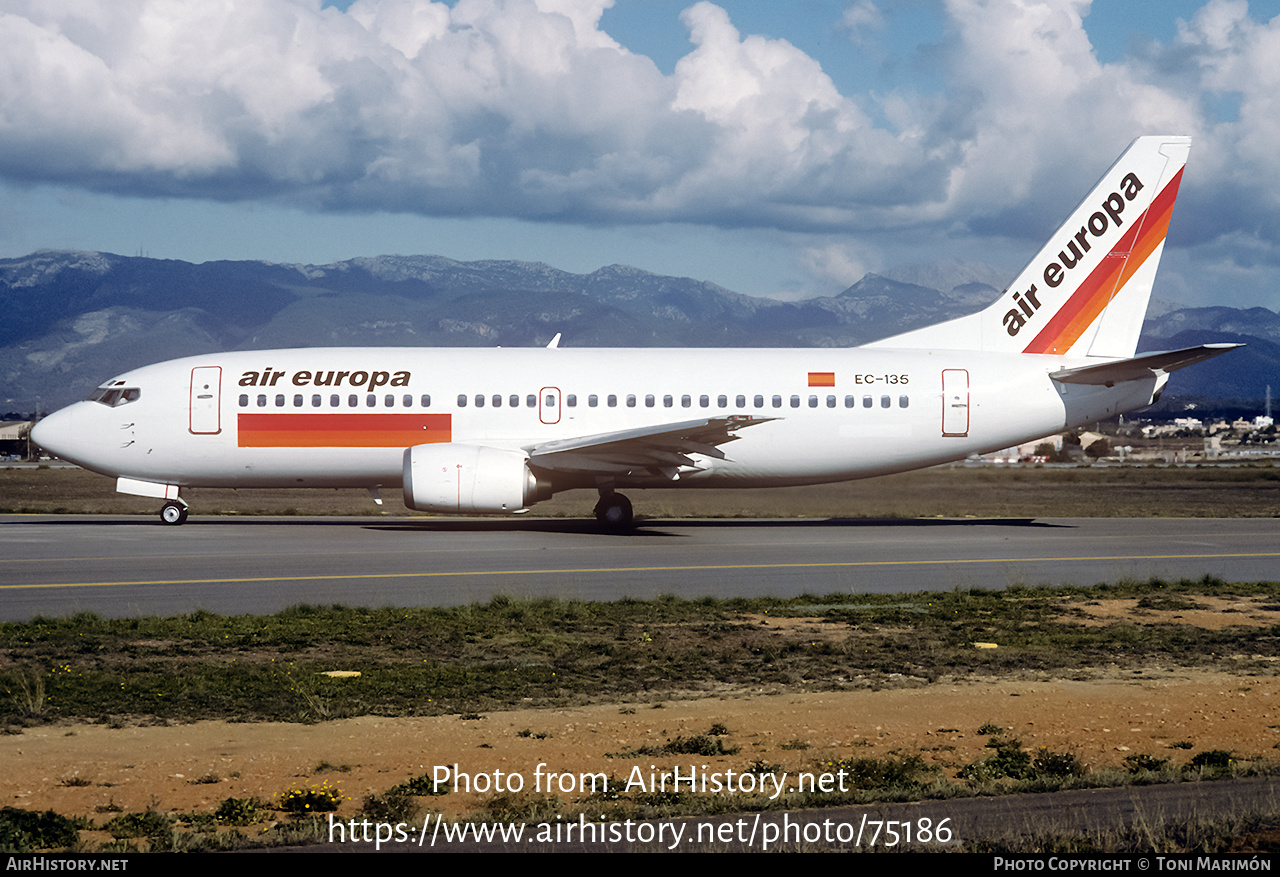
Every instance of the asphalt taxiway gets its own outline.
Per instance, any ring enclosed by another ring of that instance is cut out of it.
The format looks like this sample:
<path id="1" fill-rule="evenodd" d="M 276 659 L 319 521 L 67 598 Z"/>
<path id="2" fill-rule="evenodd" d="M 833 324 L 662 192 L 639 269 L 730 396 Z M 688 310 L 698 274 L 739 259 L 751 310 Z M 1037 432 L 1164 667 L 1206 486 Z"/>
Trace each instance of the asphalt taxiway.
<path id="1" fill-rule="evenodd" d="M 299 603 L 381 606 L 456 605 L 488 600 L 496 594 L 600 600 L 670 594 L 688 598 L 996 588 L 1019 584 L 1087 585 L 1124 579 L 1217 577 L 1229 581 L 1273 580 L 1280 574 L 1280 519 L 1025 519 L 645 520 L 630 534 L 601 534 L 592 522 L 568 519 L 314 518 L 193 517 L 184 527 L 165 527 L 149 517 L 0 516 L 0 621 L 92 611 L 108 617 L 164 615 L 204 609 L 222 614 L 269 613 Z"/>

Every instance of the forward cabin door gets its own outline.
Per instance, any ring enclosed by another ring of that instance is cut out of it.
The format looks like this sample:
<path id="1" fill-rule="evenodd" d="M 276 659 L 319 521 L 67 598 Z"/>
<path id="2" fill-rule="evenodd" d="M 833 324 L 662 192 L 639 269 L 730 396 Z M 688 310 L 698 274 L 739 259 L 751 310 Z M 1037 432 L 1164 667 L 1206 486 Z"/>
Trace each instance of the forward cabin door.
<path id="1" fill-rule="evenodd" d="M 203 435 L 212 435 L 221 433 L 220 414 L 220 401 L 221 367 L 194 367 L 191 373 L 189 430 L 192 434 Z"/>
<path id="2" fill-rule="evenodd" d="M 970 423 L 969 408 L 969 372 L 964 369 L 943 369 L 942 374 L 942 436 L 947 437 L 967 437 Z"/>

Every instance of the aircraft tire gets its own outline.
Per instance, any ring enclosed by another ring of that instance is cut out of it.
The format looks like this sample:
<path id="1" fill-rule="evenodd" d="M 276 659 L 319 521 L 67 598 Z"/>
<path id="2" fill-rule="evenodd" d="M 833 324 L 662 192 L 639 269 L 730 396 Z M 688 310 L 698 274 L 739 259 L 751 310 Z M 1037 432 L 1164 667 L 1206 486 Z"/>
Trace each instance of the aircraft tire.
<path id="1" fill-rule="evenodd" d="M 598 521 L 605 527 L 611 530 L 622 530 L 629 529 L 633 523 L 633 508 L 628 498 L 620 494 L 612 493 L 601 497 L 595 508 L 595 515 Z"/>
<path id="2" fill-rule="evenodd" d="M 179 503 L 166 503 L 160 511 L 160 518 L 162 522 L 167 525 L 174 526 L 180 525 L 186 522 L 188 515 L 188 511 L 186 507 Z"/>

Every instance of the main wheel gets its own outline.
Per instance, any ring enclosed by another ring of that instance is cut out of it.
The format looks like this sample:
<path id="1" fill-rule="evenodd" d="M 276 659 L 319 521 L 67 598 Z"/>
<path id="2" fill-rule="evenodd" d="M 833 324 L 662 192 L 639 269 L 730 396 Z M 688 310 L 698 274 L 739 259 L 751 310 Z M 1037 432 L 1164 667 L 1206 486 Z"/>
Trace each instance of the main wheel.
<path id="1" fill-rule="evenodd" d="M 633 521 L 633 511 L 631 503 L 625 496 L 615 493 L 602 495 L 594 510 L 596 518 L 601 524 L 610 529 L 617 530 L 631 528 Z"/>
<path id="2" fill-rule="evenodd" d="M 179 503 L 170 502 L 165 504 L 160 512 L 160 519 L 164 524 L 174 526 L 184 524 L 188 516 L 188 511 L 186 507 Z"/>

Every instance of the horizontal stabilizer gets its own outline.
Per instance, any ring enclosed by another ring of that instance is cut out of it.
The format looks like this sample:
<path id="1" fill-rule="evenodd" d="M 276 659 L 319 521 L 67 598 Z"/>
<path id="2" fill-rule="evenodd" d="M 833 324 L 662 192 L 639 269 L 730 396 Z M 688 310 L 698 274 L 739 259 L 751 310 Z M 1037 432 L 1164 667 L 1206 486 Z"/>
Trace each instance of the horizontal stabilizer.
<path id="1" fill-rule="evenodd" d="M 1148 378 L 1152 375 L 1166 374 L 1225 353 L 1242 346 L 1241 344 L 1217 343 L 1177 350 L 1152 353 L 1108 363 L 1063 369 L 1049 374 L 1053 380 L 1065 383 L 1112 386 L 1117 383 Z"/>

